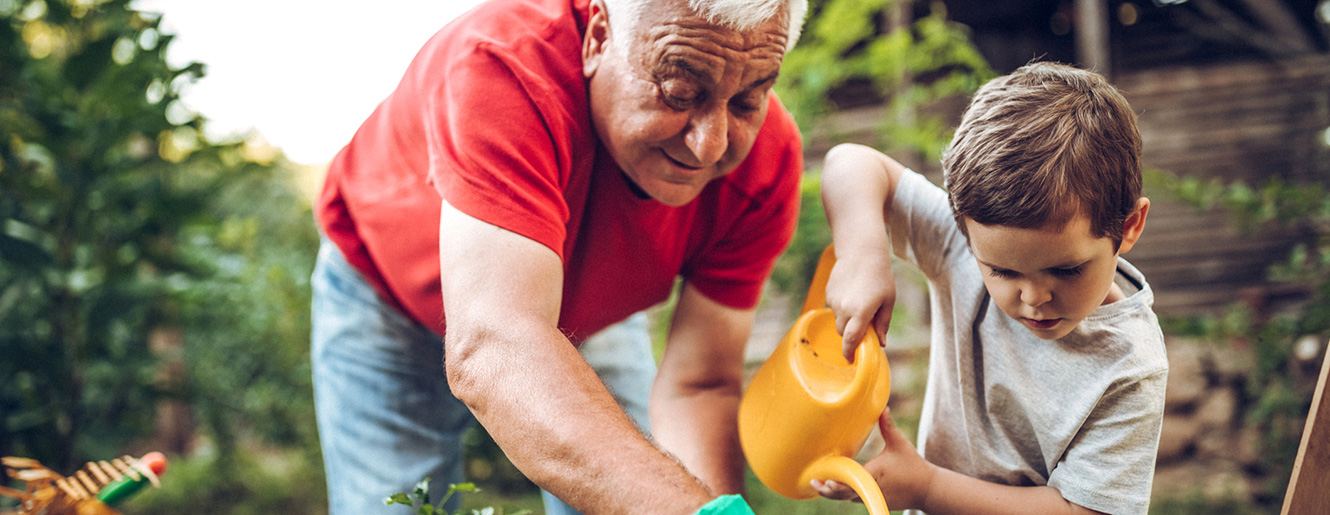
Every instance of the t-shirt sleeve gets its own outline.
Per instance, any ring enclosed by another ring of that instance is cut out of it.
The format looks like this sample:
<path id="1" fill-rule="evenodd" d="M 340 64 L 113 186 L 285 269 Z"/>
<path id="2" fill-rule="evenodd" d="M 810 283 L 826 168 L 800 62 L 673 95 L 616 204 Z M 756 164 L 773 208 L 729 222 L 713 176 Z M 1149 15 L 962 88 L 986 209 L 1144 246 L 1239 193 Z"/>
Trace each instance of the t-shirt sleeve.
<path id="1" fill-rule="evenodd" d="M 1067 500 L 1088 508 L 1108 513 L 1119 514 L 1147 513 L 1162 423 L 1166 371 L 1160 371 L 1137 380 L 1120 383 L 1097 405 L 1061 460 L 1051 471 L 1048 485 L 1058 489 Z"/>
<path id="2" fill-rule="evenodd" d="M 800 205 L 800 190 L 803 167 L 802 146 L 797 128 L 792 119 L 783 109 L 773 95 L 771 99 L 772 106 L 769 116 L 780 117 L 770 122 L 773 130 L 755 144 L 746 167 L 763 168 L 762 173 L 776 173 L 767 190 L 752 193 L 752 200 L 726 233 L 700 256 L 687 264 L 682 272 L 689 284 L 711 299 L 736 309 L 751 309 L 758 304 L 764 284 L 780 255 L 790 243 L 798 220 Z"/>
<path id="3" fill-rule="evenodd" d="M 567 111 L 559 105 L 557 90 L 539 78 L 540 74 L 500 50 L 481 44 L 466 55 L 451 60 L 443 72 L 447 76 L 430 95 L 424 121 L 429 158 L 428 177 L 445 202 L 466 214 L 537 241 L 562 256 L 569 210 L 562 191 L 568 176 L 572 123 Z"/>
<path id="4" fill-rule="evenodd" d="M 892 201 L 890 234 L 894 253 L 900 258 L 915 264 L 930 279 L 940 278 L 945 271 L 956 265 L 964 253 L 967 242 L 954 220 L 945 190 L 912 170 L 906 170 L 896 187 Z"/>

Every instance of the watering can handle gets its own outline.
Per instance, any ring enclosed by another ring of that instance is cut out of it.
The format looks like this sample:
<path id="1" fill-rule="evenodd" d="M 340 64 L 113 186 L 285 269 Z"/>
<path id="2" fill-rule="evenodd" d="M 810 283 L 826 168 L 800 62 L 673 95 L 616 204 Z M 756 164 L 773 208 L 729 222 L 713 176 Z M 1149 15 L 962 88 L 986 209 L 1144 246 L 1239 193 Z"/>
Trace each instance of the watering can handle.
<path id="1" fill-rule="evenodd" d="M 850 487 L 857 493 L 867 509 L 870 515 L 889 515 L 889 511 L 882 492 L 876 481 L 864 467 L 853 459 L 843 456 L 827 456 L 816 461 L 806 470 L 800 481 L 806 484 L 813 479 L 834 480 Z"/>
<path id="2" fill-rule="evenodd" d="M 802 311 L 804 313 L 826 306 L 826 289 L 831 271 L 836 262 L 834 250 L 834 245 L 828 245 L 821 255 L 808 292 Z"/>

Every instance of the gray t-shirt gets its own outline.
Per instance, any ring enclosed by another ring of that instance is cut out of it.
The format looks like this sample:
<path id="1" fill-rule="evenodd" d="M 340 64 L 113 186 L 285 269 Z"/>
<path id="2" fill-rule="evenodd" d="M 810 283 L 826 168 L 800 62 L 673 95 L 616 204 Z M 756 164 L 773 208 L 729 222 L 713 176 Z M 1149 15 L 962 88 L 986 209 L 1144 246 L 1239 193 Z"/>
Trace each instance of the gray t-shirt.
<path id="1" fill-rule="evenodd" d="M 1065 499 L 1085 507 L 1114 514 L 1147 512 L 1164 409 L 1164 395 L 1168 367 L 1162 333 L 1152 308 L 1153 294 L 1141 273 L 1119 256 L 1117 281 L 1128 298 L 1096 308 L 1071 334 L 1054 341 L 1042 340 L 999 309 L 989 297 L 975 260 L 954 221 L 945 191 L 911 170 L 900 181 L 893 200 L 890 227 L 895 255 L 917 265 L 929 279 L 932 314 L 930 368 L 921 419 L 918 449 L 932 463 L 985 481 L 1018 486 L 1048 485 L 1057 488 Z"/>

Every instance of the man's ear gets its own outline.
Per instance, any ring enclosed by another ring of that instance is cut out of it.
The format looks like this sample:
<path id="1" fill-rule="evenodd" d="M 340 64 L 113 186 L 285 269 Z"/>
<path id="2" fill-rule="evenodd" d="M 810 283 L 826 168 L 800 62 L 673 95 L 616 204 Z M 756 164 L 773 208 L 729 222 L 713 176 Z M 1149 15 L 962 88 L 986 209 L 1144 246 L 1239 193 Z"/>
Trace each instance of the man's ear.
<path id="1" fill-rule="evenodd" d="M 1130 250 L 1142 235 L 1150 205 L 1149 198 L 1142 197 L 1137 200 L 1136 206 L 1132 214 L 1128 217 L 1124 223 L 1124 227 L 1122 241 L 1119 247 L 1118 254 L 1124 254 Z"/>
<path id="2" fill-rule="evenodd" d="M 593 0 L 590 5 L 590 14 L 583 40 L 582 47 L 583 74 L 585 78 L 592 78 L 609 48 L 610 29 L 608 13 L 602 0 Z"/>

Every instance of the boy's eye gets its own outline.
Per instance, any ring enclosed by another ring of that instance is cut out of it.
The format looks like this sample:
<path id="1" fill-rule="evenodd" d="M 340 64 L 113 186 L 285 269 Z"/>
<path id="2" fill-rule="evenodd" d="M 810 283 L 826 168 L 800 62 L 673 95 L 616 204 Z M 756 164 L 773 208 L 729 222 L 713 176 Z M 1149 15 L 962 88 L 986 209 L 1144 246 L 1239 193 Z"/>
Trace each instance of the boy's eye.
<path id="1" fill-rule="evenodd" d="M 1083 269 L 1079 266 L 1075 267 L 1067 268 L 1055 268 L 1050 271 L 1054 275 L 1062 277 L 1069 277 L 1079 275 Z"/>
<path id="2" fill-rule="evenodd" d="M 1006 279 L 1014 278 L 1017 274 L 1015 272 L 1007 270 L 995 268 L 990 268 L 990 274 L 994 277 Z"/>

